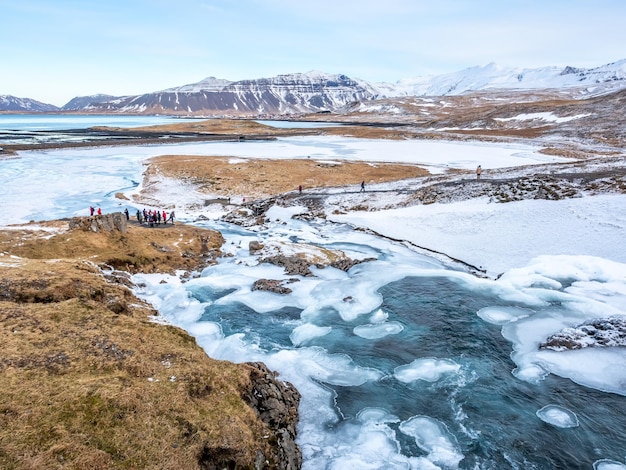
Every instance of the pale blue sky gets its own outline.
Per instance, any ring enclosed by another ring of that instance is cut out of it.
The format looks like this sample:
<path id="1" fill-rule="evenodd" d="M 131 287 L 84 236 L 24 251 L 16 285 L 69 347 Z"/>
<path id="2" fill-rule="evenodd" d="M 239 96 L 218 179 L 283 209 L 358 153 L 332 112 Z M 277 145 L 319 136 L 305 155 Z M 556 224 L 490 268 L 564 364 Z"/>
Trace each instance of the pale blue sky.
<path id="1" fill-rule="evenodd" d="M 564 66 L 593 67 L 626 58 L 626 0 L 430 0 L 0 0 L 0 94 L 28 97 L 61 106 L 75 96 L 103 93 L 118 95 L 140 94 L 195 82 L 210 76 L 232 80 L 269 77 L 284 73 L 318 71 L 343 74 L 370 81 L 389 81 L 457 71 L 468 67 L 490 63 L 518 67 Z"/>

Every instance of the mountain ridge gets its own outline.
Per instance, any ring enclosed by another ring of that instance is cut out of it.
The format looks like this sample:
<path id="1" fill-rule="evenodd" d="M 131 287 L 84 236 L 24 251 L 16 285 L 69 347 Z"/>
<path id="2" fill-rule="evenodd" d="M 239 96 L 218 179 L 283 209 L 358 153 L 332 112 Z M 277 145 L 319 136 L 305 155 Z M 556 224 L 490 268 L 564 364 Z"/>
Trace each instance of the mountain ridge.
<path id="1" fill-rule="evenodd" d="M 418 96 L 453 96 L 478 91 L 554 89 L 576 90 L 579 96 L 585 97 L 626 87 L 626 59 L 596 67 L 586 69 L 572 66 L 560 67 L 523 68 L 505 67 L 494 63 L 471 67 L 452 73 L 399 80 L 394 83 L 375 83 L 341 74 L 333 74 L 316 71 L 282 74 L 272 77 L 232 81 L 211 76 L 197 82 L 142 94 L 118 97 L 102 94 L 76 97 L 60 108 L 26 98 L 19 98 L 0 94 L 0 111 L 31 112 L 66 112 L 148 114 L 191 114 L 214 113 L 226 115 L 279 115 L 318 112 L 337 112 L 358 102 L 367 102 L 386 98 Z"/>

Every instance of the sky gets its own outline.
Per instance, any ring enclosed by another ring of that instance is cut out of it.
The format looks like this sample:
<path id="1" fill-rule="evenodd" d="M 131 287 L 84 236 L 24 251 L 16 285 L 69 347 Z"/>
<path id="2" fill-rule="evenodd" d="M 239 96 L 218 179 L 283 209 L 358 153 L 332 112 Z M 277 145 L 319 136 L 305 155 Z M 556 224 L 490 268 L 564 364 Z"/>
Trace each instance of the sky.
<path id="1" fill-rule="evenodd" d="M 373 82 L 393 82 L 403 79 L 447 73 L 493 62 L 503 66 L 527 68 L 568 65 L 591 68 L 626 58 L 626 30 L 623 26 L 626 4 L 623 0 L 506 0 L 452 0 L 440 1 L 408 0 L 184 0 L 115 0 L 99 1 L 65 0 L 0 0 L 0 94 L 25 97 L 60 106 L 74 97 L 102 93 L 119 96 L 146 93 L 199 81 L 210 76 L 231 80 L 265 78 L 288 73 L 318 71 L 343 74 Z"/>

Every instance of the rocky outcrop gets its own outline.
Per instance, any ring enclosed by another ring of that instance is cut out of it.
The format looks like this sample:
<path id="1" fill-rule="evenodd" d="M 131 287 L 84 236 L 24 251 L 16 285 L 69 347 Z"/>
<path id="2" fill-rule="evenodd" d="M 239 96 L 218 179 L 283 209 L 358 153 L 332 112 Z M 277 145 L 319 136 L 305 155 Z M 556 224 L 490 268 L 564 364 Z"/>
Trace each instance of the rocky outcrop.
<path id="1" fill-rule="evenodd" d="M 597 319 L 586 322 L 576 327 L 570 328 L 566 328 L 548 337 L 545 342 L 541 343 L 539 348 L 560 351 L 580 349 L 591 347 L 622 347 L 626 346 L 626 318 L 622 317 L 609 317 L 611 318 Z"/>
<path id="2" fill-rule="evenodd" d="M 258 241 L 254 240 L 249 242 L 249 252 L 252 254 L 264 248 L 264 245 Z"/>
<path id="3" fill-rule="evenodd" d="M 301 395 L 292 384 L 278 380 L 276 374 L 268 369 L 264 363 L 247 363 L 251 368 L 250 376 L 251 386 L 242 397 L 252 408 L 256 410 L 261 420 L 273 431 L 276 444 L 277 454 L 273 456 L 276 463 L 275 467 L 270 464 L 270 468 L 278 468 L 286 470 L 293 470 L 301 468 L 302 462 L 302 456 L 301 451 L 295 442 L 298 419 L 298 408 Z"/>
<path id="4" fill-rule="evenodd" d="M 254 282 L 252 289 L 253 291 L 258 290 L 271 292 L 281 294 L 288 294 L 293 291 L 284 284 L 291 284 L 289 283 L 299 282 L 299 279 L 295 278 L 284 280 L 260 279 Z"/>
<path id="5" fill-rule="evenodd" d="M 260 263 L 268 263 L 283 267 L 288 275 L 300 275 L 306 277 L 312 277 L 313 273 L 309 270 L 312 263 L 305 259 L 296 256 L 277 255 L 265 257 L 259 260 Z"/>
<path id="6" fill-rule="evenodd" d="M 125 214 L 119 212 L 87 217 L 76 217 L 71 219 L 69 223 L 69 229 L 77 229 L 94 232 L 108 232 L 119 231 L 123 233 L 127 232 L 127 222 Z"/>
<path id="7" fill-rule="evenodd" d="M 315 262 L 298 256 L 277 255 L 265 257 L 259 260 L 262 263 L 268 263 L 283 267 L 288 275 L 299 275 L 308 277 L 314 276 L 309 267 L 314 266 L 318 268 L 333 267 L 343 271 L 347 271 L 354 266 L 361 263 L 374 260 L 374 258 L 369 258 L 361 260 L 355 260 L 350 258 L 344 257 L 332 261 L 324 262 Z"/>
<path id="8" fill-rule="evenodd" d="M 343 258 L 337 260 L 330 263 L 330 266 L 341 270 L 346 272 L 354 266 L 362 263 L 376 260 L 376 258 L 367 258 L 359 260 L 355 260 L 347 257 Z M 320 265 L 316 267 L 321 267 Z"/>

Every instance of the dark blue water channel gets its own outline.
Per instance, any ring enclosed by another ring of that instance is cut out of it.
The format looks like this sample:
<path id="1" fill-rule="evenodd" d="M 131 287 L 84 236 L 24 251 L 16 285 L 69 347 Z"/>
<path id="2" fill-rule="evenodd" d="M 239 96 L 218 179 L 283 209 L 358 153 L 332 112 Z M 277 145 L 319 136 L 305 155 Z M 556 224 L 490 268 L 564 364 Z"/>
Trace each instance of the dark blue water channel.
<path id="1" fill-rule="evenodd" d="M 311 340 L 310 345 L 322 347 L 330 353 L 349 355 L 357 366 L 377 369 L 384 374 L 383 379 L 349 387 L 328 385 L 335 392 L 335 405 L 339 421 L 328 424 L 328 433 L 338 432 L 357 419 L 357 413 L 367 407 L 384 408 L 402 421 L 418 415 L 427 416 L 443 422 L 454 436 L 464 457 L 458 468 L 503 469 L 591 469 L 595 461 L 604 458 L 622 460 L 626 449 L 624 397 L 583 387 L 568 380 L 551 375 L 537 385 L 516 379 L 511 372 L 516 366 L 510 359 L 511 344 L 501 337 L 500 327 L 484 322 L 475 314 L 479 309 L 489 306 L 510 305 L 495 297 L 471 291 L 444 277 L 409 277 L 380 288 L 384 300 L 381 308 L 390 315 L 388 320 L 401 323 L 405 328 L 401 333 L 374 340 L 361 338 L 353 333 L 354 327 L 366 323 L 368 319 L 358 318 L 352 322 L 345 322 L 332 310 L 317 318 L 316 326 L 332 326 L 331 334 Z M 301 312 L 294 307 L 261 314 L 241 304 L 212 305 L 205 310 L 203 320 L 220 323 L 225 335 L 242 333 L 265 350 L 293 348 L 289 336 Z M 448 375 L 433 383 L 419 380 L 406 384 L 396 379 L 393 374 L 396 367 L 408 364 L 417 359 L 432 357 L 452 360 L 461 366 L 459 373 Z M 559 428 L 543 422 L 536 415 L 537 410 L 548 404 L 560 405 L 576 413 L 581 424 L 574 428 Z M 425 456 L 412 437 L 401 434 L 396 423 L 395 429 L 404 456 Z M 201 301 L 218 299 L 231 291 L 214 291 L 205 287 L 193 293 Z"/>

